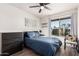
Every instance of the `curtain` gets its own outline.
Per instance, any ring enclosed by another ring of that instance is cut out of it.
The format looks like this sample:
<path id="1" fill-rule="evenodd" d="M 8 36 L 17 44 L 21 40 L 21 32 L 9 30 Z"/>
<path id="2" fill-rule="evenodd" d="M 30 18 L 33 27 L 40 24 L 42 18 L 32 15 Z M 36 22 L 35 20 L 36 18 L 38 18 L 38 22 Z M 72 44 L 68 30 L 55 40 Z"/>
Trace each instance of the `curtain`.
<path id="1" fill-rule="evenodd" d="M 76 12 L 72 14 L 71 19 L 71 35 L 76 35 L 77 37 L 77 13 Z"/>

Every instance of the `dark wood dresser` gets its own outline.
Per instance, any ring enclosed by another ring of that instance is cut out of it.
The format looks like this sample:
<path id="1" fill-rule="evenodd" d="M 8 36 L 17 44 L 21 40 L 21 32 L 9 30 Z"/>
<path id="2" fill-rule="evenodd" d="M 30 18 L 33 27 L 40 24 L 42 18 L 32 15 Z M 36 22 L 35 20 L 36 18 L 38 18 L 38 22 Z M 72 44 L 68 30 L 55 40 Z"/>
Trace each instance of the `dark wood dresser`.
<path id="1" fill-rule="evenodd" d="M 23 40 L 23 34 L 20 32 L 16 33 L 2 33 L 2 55 L 10 55 L 19 51 L 22 50 Z"/>

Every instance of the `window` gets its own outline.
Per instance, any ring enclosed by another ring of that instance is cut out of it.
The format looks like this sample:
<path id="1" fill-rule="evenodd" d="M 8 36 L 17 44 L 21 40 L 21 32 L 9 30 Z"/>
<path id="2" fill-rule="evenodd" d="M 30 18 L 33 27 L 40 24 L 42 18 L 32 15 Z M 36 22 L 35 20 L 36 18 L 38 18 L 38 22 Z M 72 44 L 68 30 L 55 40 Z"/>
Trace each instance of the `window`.
<path id="1" fill-rule="evenodd" d="M 52 35 L 57 35 L 58 37 L 59 33 L 59 20 L 55 20 L 57 21 L 51 21 L 51 23 Z"/>
<path id="2" fill-rule="evenodd" d="M 68 34 L 70 34 L 71 28 L 71 18 L 69 17 L 65 18 L 58 19 L 52 20 L 51 21 L 51 34 L 53 35 L 60 36 L 64 36 Z"/>

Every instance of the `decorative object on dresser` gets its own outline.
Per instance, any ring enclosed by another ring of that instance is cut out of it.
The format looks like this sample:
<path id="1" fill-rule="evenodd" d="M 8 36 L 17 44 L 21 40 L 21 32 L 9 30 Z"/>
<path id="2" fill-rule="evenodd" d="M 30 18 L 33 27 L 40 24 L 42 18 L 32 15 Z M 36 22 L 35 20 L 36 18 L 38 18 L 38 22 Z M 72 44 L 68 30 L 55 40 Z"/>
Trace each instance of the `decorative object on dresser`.
<path id="1" fill-rule="evenodd" d="M 17 32 L 19 33 L 2 33 L 2 54 L 0 55 L 10 55 L 21 50 L 22 50 L 22 48 L 23 38 L 22 40 L 23 36 L 21 32 Z"/>

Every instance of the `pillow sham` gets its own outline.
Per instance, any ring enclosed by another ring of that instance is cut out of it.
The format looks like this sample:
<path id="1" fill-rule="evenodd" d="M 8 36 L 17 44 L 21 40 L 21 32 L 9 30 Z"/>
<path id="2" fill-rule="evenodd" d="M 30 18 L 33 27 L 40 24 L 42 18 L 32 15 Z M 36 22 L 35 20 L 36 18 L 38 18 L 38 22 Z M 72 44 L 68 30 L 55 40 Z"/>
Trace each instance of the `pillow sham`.
<path id="1" fill-rule="evenodd" d="M 27 32 L 27 34 L 29 37 L 30 38 L 35 38 L 35 33 L 33 32 Z"/>

